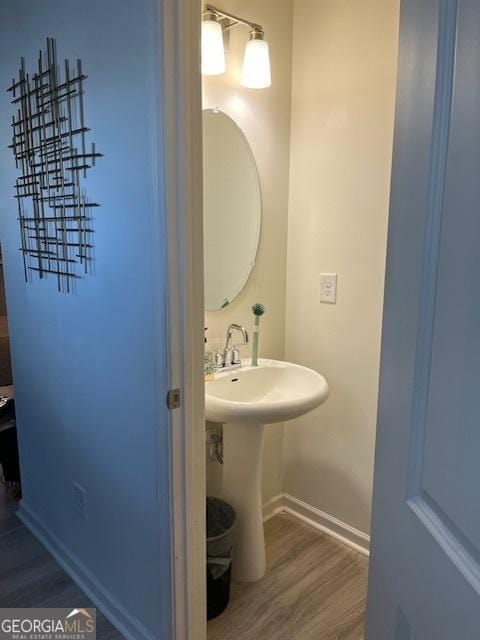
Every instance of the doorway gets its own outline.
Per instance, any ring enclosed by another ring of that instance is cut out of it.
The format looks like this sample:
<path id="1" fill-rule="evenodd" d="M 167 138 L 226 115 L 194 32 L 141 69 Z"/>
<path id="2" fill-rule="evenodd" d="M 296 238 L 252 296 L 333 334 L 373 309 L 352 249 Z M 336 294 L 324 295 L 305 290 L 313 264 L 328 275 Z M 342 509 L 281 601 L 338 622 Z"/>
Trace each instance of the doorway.
<path id="1" fill-rule="evenodd" d="M 203 77 L 203 106 L 207 113 L 228 117 L 246 138 L 258 173 L 261 192 L 261 230 L 253 264 L 240 291 L 220 293 L 218 309 L 206 309 L 208 351 L 223 352 L 227 327 L 235 323 L 251 332 L 254 325 L 251 306 L 258 301 L 267 311 L 261 319 L 260 357 L 302 365 L 323 375 L 330 385 L 330 398 L 310 415 L 266 427 L 261 482 L 267 544 L 281 534 L 292 540 L 313 533 L 318 545 L 332 541 L 360 568 L 363 594 L 356 602 L 363 614 L 366 594 L 366 555 L 368 551 L 385 260 L 394 111 L 399 3 L 366 3 L 356 9 L 325 3 L 291 2 L 279 9 L 277 3 L 263 2 L 244 8 L 231 3 L 223 8 L 260 24 L 270 47 L 272 87 L 251 90 L 241 85 L 242 60 L 248 34 L 240 29 L 228 29 L 225 75 Z M 207 493 L 222 497 L 222 464 L 206 455 Z M 334 303 L 322 301 L 321 278 L 335 282 L 338 294 Z M 261 602 L 259 587 L 239 587 L 232 595 Z M 236 237 L 224 233 L 213 244 L 220 258 Z M 207 449 L 223 431 L 214 423 L 208 425 Z M 247 361 L 251 354 L 251 343 L 239 346 L 240 358 Z M 209 628 L 221 628 L 221 617 Z M 246 616 L 249 609 L 239 606 Z M 261 608 L 268 618 L 268 607 Z"/>

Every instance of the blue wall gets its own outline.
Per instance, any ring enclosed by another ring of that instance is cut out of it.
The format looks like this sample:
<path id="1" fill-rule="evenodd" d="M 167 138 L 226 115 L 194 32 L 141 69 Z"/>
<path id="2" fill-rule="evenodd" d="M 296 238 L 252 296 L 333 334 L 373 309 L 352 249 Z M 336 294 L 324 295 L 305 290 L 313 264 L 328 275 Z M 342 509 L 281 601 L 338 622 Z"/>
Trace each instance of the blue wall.
<path id="1" fill-rule="evenodd" d="M 3 248 L 20 442 L 24 497 L 22 510 L 27 521 L 119 622 L 130 637 L 170 638 L 170 540 L 168 452 L 168 416 L 164 407 L 166 387 L 165 323 L 162 300 L 165 281 L 162 197 L 155 191 L 156 177 L 161 185 L 158 103 L 158 81 L 155 4 L 149 0 L 17 0 L 0 3 L 0 238 Z M 58 293 L 55 277 L 25 284 L 20 250 L 20 238 L 13 187 L 17 173 L 10 149 L 12 106 L 5 90 L 17 72 L 20 56 L 25 56 L 28 68 L 34 65 L 47 36 L 56 38 L 59 60 L 81 58 L 88 78 L 85 84 L 86 124 L 92 129 L 88 136 L 104 155 L 84 180 L 89 197 L 102 205 L 95 212 L 95 274 L 79 282 L 73 294 Z M 73 482 L 85 488 L 87 494 L 86 519 L 80 517 L 74 503 Z"/>

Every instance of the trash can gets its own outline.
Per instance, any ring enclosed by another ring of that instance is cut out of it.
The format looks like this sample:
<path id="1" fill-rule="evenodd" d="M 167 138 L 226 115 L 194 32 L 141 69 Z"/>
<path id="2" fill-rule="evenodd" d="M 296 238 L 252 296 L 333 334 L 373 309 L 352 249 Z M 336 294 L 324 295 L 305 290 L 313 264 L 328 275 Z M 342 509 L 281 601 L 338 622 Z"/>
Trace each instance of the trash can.
<path id="1" fill-rule="evenodd" d="M 212 619 L 220 615 L 226 608 L 229 602 L 231 577 L 231 567 L 237 532 L 237 521 L 236 514 L 232 506 L 218 498 L 207 497 L 206 513 L 207 529 L 207 620 Z"/>

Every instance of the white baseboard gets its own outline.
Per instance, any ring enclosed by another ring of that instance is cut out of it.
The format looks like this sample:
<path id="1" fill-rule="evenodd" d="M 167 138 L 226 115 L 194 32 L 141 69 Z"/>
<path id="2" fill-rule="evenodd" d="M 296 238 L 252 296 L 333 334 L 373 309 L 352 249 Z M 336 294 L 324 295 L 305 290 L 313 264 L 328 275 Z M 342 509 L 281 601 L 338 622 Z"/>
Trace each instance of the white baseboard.
<path id="1" fill-rule="evenodd" d="M 341 521 L 338 519 L 288 494 L 279 494 L 263 505 L 263 512 L 264 522 L 280 513 L 286 513 L 321 531 L 364 555 L 369 555 L 370 536 Z"/>
<path id="2" fill-rule="evenodd" d="M 278 514 L 284 511 L 284 498 L 283 494 L 278 494 L 266 502 L 263 506 L 263 521 L 265 522 L 269 520 Z"/>
<path id="3" fill-rule="evenodd" d="M 133 617 L 115 597 L 105 588 L 100 584 L 96 578 L 80 561 L 73 557 L 63 545 L 42 523 L 38 515 L 22 499 L 17 515 L 22 522 L 39 541 L 50 553 L 65 571 L 101 612 L 127 640 L 155 640 L 154 636 L 142 625 L 140 621 Z"/>

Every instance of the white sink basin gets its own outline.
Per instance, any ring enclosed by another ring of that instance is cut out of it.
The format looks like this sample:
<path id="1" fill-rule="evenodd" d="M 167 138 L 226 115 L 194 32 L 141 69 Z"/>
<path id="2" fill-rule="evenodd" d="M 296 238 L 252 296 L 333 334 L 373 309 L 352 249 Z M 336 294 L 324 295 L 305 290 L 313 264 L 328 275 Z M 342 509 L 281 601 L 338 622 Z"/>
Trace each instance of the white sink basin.
<path id="1" fill-rule="evenodd" d="M 206 383 L 206 417 L 209 421 L 223 423 L 223 488 L 222 497 L 235 508 L 238 519 L 238 538 L 233 561 L 233 575 L 235 579 L 250 582 L 261 579 L 265 572 L 265 547 L 262 516 L 261 475 L 265 425 L 277 422 L 283 422 L 300 416 L 318 407 L 327 399 L 329 389 L 325 378 L 316 372 L 302 366 L 280 361 L 261 359 L 258 367 L 252 367 L 250 361 L 244 361 L 242 368 L 216 374 L 215 380 Z"/>
<path id="2" fill-rule="evenodd" d="M 206 383 L 206 417 L 209 421 L 222 423 L 235 421 L 268 424 L 286 421 L 300 416 L 316 408 L 326 400 L 329 389 L 325 378 L 317 372 L 302 366 L 281 361 L 261 359 L 258 367 L 252 367 L 248 359 L 240 369 L 215 374 L 215 380 Z"/>

